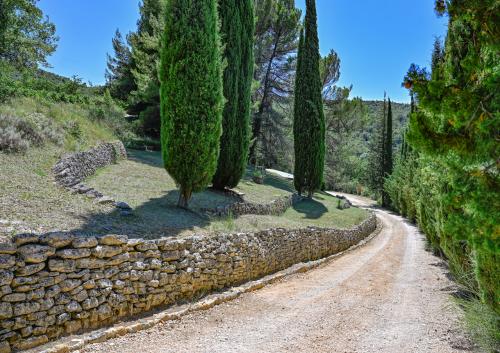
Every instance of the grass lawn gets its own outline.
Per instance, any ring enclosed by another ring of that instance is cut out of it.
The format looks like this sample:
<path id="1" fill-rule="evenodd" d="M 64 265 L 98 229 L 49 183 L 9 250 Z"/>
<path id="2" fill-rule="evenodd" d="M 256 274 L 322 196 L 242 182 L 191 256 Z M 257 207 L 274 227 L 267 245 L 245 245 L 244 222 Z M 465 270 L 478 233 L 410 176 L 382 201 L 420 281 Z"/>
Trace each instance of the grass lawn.
<path id="1" fill-rule="evenodd" d="M 129 203 L 134 208 L 134 217 L 122 218 L 121 221 L 112 225 L 113 232 L 135 236 L 156 237 L 164 235 L 183 235 L 195 232 L 202 233 L 218 231 L 252 231 L 274 227 L 297 228 L 307 226 L 334 227 L 349 227 L 366 219 L 367 211 L 356 208 L 337 210 L 337 199 L 326 194 L 316 194 L 313 200 L 306 200 L 289 209 L 283 216 L 268 216 L 246 215 L 235 218 L 210 218 L 202 213 L 201 209 L 237 202 L 237 200 L 209 190 L 194 195 L 190 203 L 193 212 L 182 210 L 175 207 L 178 195 L 175 183 L 162 167 L 161 153 L 129 150 L 129 160 L 105 168 L 87 180 L 88 185 L 116 199 Z M 264 203 L 294 192 L 290 180 L 269 174 L 262 185 L 252 182 L 249 170 L 236 189 L 243 194 L 246 201 Z"/>
<path id="2" fill-rule="evenodd" d="M 47 147 L 43 149 L 32 148 L 25 155 L 0 153 L 0 235 L 29 230 L 43 232 L 57 230 L 70 230 L 85 234 L 103 234 L 107 233 L 126 234 L 132 237 L 155 238 L 161 236 L 216 232 L 253 231 L 274 227 L 295 228 L 307 226 L 334 227 L 349 227 L 362 221 L 367 215 L 366 211 L 359 209 L 337 210 L 337 199 L 325 194 L 317 194 L 313 200 L 306 200 L 289 209 L 283 216 L 268 216 L 246 215 L 238 217 L 212 218 L 202 213 L 201 209 L 237 202 L 237 200 L 219 193 L 208 190 L 194 195 L 190 205 L 193 211 L 182 210 L 175 207 L 178 195 L 175 183 L 163 168 L 160 153 L 154 152 L 129 151 L 130 159 L 100 170 L 86 181 L 88 185 L 118 200 L 127 202 L 134 209 L 133 216 L 123 217 L 110 205 L 99 205 L 85 195 L 73 195 L 53 183 L 51 167 L 66 150 L 60 147 Z M 269 202 L 276 198 L 293 192 L 291 181 L 268 174 L 263 185 L 253 183 L 249 171 L 236 190 L 244 193 L 245 200 L 256 202 Z"/>
<path id="3" fill-rule="evenodd" d="M 244 199 L 249 202 L 262 203 L 268 203 L 280 197 L 292 194 L 295 190 L 291 181 L 269 173 L 266 174 L 264 180 L 264 184 L 257 184 L 252 181 L 252 174 L 251 170 L 248 170 L 238 185 L 234 190 L 244 193 Z"/>
<path id="4" fill-rule="evenodd" d="M 85 224 L 96 222 L 95 227 L 101 221 L 105 221 L 105 215 L 114 209 L 110 206 L 99 205 L 82 195 L 72 195 L 68 192 L 55 185 L 51 169 L 60 156 L 64 153 L 64 149 L 57 147 L 49 147 L 42 149 L 32 148 L 25 155 L 15 154 L 7 154 L 0 151 L 0 235 L 5 232 L 10 233 L 11 223 L 15 223 L 15 231 L 24 228 L 42 232 L 52 230 L 66 230 L 80 227 Z"/>

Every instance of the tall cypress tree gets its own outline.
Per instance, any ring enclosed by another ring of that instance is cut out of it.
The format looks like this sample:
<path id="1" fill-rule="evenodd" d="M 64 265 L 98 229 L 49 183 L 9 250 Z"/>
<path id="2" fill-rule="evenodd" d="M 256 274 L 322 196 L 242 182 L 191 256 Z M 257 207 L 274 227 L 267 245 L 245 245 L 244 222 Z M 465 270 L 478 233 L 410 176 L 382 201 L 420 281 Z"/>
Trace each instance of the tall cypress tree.
<path id="1" fill-rule="evenodd" d="M 385 151 L 386 149 L 385 156 L 385 177 L 389 176 L 392 172 L 393 168 L 393 118 L 391 102 L 390 97 L 388 100 L 388 107 L 386 127 L 386 137 Z"/>
<path id="2" fill-rule="evenodd" d="M 167 5 L 165 30 L 163 41 L 160 72 L 161 86 L 160 94 L 161 100 L 161 131 L 162 153 L 165 168 L 180 187 L 178 206 L 186 208 L 193 192 L 201 191 L 211 181 L 216 169 L 220 143 L 223 99 L 221 48 L 216 0 L 198 0 L 194 1 L 176 0 L 169 0 Z"/>
<path id="3" fill-rule="evenodd" d="M 385 118 L 384 146 L 383 155 L 383 177 L 382 182 L 384 182 L 386 178 L 390 176 L 392 172 L 393 168 L 393 161 L 392 138 L 392 119 L 393 121 L 392 112 L 391 101 L 389 97 L 388 102 L 387 114 Z M 382 184 L 382 206 L 386 207 L 390 206 L 390 198 L 388 194 Z"/>
<path id="4" fill-rule="evenodd" d="M 295 187 L 299 194 L 306 190 L 309 197 L 321 187 L 323 179 L 325 148 L 325 126 L 319 66 L 320 59 L 316 9 L 314 0 L 306 0 L 306 13 L 304 26 L 305 30 L 299 45 L 298 62 L 296 80 L 294 115 L 294 147 L 295 157 L 294 180 Z"/>
<path id="5" fill-rule="evenodd" d="M 236 186 L 244 173 L 248 157 L 249 139 L 250 101 L 251 87 L 253 72 L 253 39 L 254 27 L 253 0 L 243 0 L 239 1 L 229 0 L 219 0 L 219 14 L 221 18 L 221 33 L 225 50 L 224 54 L 227 64 L 224 73 L 224 95 L 226 99 L 223 115 L 223 131 L 220 143 L 220 153 L 216 172 L 213 178 L 213 186 L 218 189 Z"/>

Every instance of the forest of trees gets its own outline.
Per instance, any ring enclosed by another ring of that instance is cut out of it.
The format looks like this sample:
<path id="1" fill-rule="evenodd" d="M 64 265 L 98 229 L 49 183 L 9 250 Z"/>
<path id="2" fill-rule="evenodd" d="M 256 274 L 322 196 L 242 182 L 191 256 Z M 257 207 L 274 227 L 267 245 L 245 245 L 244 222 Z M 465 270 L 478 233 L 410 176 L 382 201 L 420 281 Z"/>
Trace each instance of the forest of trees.
<path id="1" fill-rule="evenodd" d="M 293 118 L 299 38 L 302 28 L 302 11 L 295 6 L 294 0 L 253 0 L 255 23 L 252 52 L 254 64 L 250 107 L 248 118 L 250 122 L 248 160 L 254 166 L 272 167 L 292 172 L 294 168 Z M 373 153 L 372 143 L 379 126 L 382 113 L 379 106 L 380 102 L 366 102 L 350 96 L 351 88 L 335 86 L 340 76 L 341 59 L 332 48 L 325 57 L 321 57 L 319 65 L 325 124 L 325 147 L 323 186 L 335 190 L 382 196 L 381 181 L 375 189 L 369 168 Z M 165 9 L 165 0 L 146 0 L 141 3 L 137 32 L 129 33 L 124 37 L 118 30 L 112 41 L 115 54 L 108 56 L 107 85 L 112 96 L 124 106 L 130 114 L 138 116 L 133 123 L 136 134 L 147 138 L 158 139 L 160 135 L 160 114 L 158 88 L 159 44 L 164 18 L 158 14 Z M 409 106 L 397 103 L 395 118 L 396 135 L 406 123 Z M 223 136 L 220 160 L 228 158 L 233 148 L 225 148 L 227 136 Z M 229 100 L 224 113 L 226 117 L 239 105 Z M 231 154 L 231 159 L 238 158 L 241 167 L 244 154 Z M 230 29 L 222 16 L 222 32 Z M 247 144 L 243 127 L 240 143 Z M 224 82 L 231 77 L 231 71 L 226 69 Z M 228 100 L 229 88 L 226 82 L 224 95 Z M 214 182 L 223 177 L 220 168 Z M 395 139 L 393 149 L 397 148 L 401 141 Z M 224 118 L 223 123 L 228 124 L 231 120 Z M 226 49 L 226 56 L 234 55 Z M 245 152 L 246 146 L 240 146 Z M 234 181 L 225 186 L 234 185 Z"/>

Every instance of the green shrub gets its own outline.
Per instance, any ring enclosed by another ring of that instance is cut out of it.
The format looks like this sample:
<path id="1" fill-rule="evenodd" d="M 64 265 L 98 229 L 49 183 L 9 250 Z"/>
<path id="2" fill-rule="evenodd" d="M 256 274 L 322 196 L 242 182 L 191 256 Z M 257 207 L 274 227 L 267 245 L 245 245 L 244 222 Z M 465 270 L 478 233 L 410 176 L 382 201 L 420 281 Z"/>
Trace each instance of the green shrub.
<path id="1" fill-rule="evenodd" d="M 160 114 L 160 109 L 158 105 L 147 106 L 143 111 L 140 112 L 139 117 L 138 125 L 139 129 L 139 133 L 144 136 L 150 136 L 156 138 L 160 138 L 160 127 L 161 123 Z"/>
<path id="2" fill-rule="evenodd" d="M 68 134 L 72 137 L 78 140 L 82 138 L 83 132 L 82 134 L 82 129 L 78 121 L 72 120 L 64 121 L 63 128 L 66 132 Z"/>

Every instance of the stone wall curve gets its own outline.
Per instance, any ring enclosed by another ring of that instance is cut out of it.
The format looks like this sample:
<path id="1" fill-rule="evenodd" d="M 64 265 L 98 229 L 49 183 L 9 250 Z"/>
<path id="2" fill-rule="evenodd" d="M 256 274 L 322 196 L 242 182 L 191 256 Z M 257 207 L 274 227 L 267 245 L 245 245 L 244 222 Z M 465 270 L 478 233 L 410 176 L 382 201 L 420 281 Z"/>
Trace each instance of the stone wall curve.
<path id="1" fill-rule="evenodd" d="M 82 182 L 85 178 L 94 174 L 98 169 L 117 162 L 118 160 L 127 158 L 127 154 L 124 146 L 121 141 L 110 142 L 102 143 L 88 151 L 72 153 L 62 157 L 54 166 L 53 169 L 56 181 L 60 185 L 66 187 L 72 187 Z"/>

